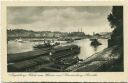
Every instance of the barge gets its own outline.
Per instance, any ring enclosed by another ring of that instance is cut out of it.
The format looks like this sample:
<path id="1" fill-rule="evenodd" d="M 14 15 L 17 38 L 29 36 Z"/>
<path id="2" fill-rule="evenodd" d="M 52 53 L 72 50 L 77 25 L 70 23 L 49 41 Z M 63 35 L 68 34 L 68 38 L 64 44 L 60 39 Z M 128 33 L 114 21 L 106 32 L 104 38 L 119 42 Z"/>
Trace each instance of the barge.
<path id="1" fill-rule="evenodd" d="M 38 51 L 34 54 L 30 53 L 31 52 L 27 53 L 19 53 L 19 55 L 14 55 L 15 60 L 13 57 L 13 55 L 11 55 L 11 59 L 12 59 L 14 59 L 12 60 L 8 59 L 9 60 L 8 63 L 8 72 L 42 72 L 49 71 L 53 72 L 54 71 L 64 71 L 64 69 L 71 65 L 72 65 L 78 62 L 78 56 L 77 56 L 80 52 L 80 47 L 76 45 L 70 45 L 66 46 L 58 46 L 50 50 L 46 51 L 46 53 L 42 51 L 43 52 L 42 54 L 40 49 L 39 53 L 40 52 L 39 54 Z M 12 63 L 14 64 L 10 64 L 10 61 L 14 62 Z M 28 55 L 24 55 L 24 54 L 28 54 Z M 23 56 L 24 58 L 20 58 Z M 38 54 L 40 55 L 37 55 Z M 25 57 L 26 56 L 26 59 Z"/>

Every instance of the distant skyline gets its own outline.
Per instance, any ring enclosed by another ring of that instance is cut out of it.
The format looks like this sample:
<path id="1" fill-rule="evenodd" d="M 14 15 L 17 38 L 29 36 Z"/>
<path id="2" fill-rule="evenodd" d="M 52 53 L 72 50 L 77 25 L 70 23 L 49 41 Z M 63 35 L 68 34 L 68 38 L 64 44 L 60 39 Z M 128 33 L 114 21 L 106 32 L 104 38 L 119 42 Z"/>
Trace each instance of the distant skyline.
<path id="1" fill-rule="evenodd" d="M 110 6 L 26 6 L 22 7 L 18 6 L 19 7 L 8 7 L 7 10 L 7 29 L 23 29 L 37 31 L 57 31 L 66 32 L 81 31 L 82 28 L 82 31 L 88 34 L 92 34 L 94 32 L 98 33 L 99 32 L 108 32 L 112 31 L 112 30 L 109 25 L 109 23 L 107 19 L 107 16 L 111 13 L 112 7 Z"/>

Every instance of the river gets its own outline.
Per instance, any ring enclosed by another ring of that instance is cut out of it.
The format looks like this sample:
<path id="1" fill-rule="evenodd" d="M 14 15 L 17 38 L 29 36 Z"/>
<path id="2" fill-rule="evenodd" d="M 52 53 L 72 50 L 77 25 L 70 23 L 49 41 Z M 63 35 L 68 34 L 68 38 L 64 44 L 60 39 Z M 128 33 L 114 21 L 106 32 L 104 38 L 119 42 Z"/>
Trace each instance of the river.
<path id="1" fill-rule="evenodd" d="M 107 39 L 101 39 L 97 40 L 101 43 L 102 43 L 102 45 L 95 47 L 94 47 L 90 45 L 91 41 L 88 39 L 84 39 L 82 40 L 78 40 L 70 44 L 75 44 L 81 47 L 80 54 L 77 56 L 81 59 L 85 59 L 93 54 L 102 50 L 108 46 L 107 41 Z M 12 41 L 8 41 L 7 50 L 8 54 L 20 53 L 23 52 L 32 51 L 33 50 L 33 46 L 36 44 L 43 43 L 41 41 L 35 42 L 26 41 L 24 42 L 19 42 L 11 40 Z M 64 42 L 63 42 L 61 43 L 66 43 Z"/>

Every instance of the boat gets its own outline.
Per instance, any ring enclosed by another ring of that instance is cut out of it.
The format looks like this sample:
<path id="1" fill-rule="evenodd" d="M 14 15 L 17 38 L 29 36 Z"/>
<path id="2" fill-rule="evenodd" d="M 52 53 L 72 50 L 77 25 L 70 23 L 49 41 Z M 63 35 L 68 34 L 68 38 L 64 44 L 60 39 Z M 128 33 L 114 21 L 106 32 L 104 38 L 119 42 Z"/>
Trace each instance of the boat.
<path id="1" fill-rule="evenodd" d="M 69 40 L 67 40 L 67 43 L 71 43 L 75 41 L 72 39 Z"/>
<path id="2" fill-rule="evenodd" d="M 32 47 L 36 49 L 39 48 L 37 49 L 47 48 L 51 48 L 53 46 L 49 44 L 51 43 L 45 43 L 43 44 L 39 44 Z"/>
<path id="3" fill-rule="evenodd" d="M 60 45 L 60 43 L 58 42 L 54 43 L 49 43 L 39 44 L 32 47 L 36 48 L 41 49 L 43 48 L 47 48 L 50 49 L 56 46 Z"/>
<path id="4" fill-rule="evenodd" d="M 35 72 L 33 71 L 42 72 L 47 71 L 51 72 L 56 71 L 61 71 L 70 66 L 71 65 L 72 65 L 78 62 L 78 59 L 77 54 L 81 53 L 80 52 L 80 47 L 76 45 L 69 45 L 67 46 L 58 46 L 50 50 L 43 51 L 41 50 L 35 50 L 28 52 L 13 54 L 7 55 L 9 56 L 8 59 L 8 72 Z M 47 55 L 51 52 L 53 53 L 51 55 Z M 10 64 L 13 63 L 15 64 Z M 44 47 L 44 44 L 43 45 Z"/>
<path id="5" fill-rule="evenodd" d="M 21 39 L 17 39 L 14 41 L 18 42 L 23 43 L 24 41 L 20 38 Z"/>
<path id="6" fill-rule="evenodd" d="M 103 45 L 96 39 L 91 39 L 91 44 L 92 46 L 96 46 Z"/>

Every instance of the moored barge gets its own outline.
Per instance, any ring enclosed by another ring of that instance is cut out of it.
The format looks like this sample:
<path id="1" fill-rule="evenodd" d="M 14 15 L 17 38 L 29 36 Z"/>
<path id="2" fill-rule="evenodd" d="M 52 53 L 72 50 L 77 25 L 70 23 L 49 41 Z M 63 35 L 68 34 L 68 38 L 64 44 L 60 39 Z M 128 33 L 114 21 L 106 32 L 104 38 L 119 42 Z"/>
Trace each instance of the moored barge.
<path id="1" fill-rule="evenodd" d="M 37 54 L 41 54 L 42 55 L 35 55 L 36 57 L 33 57 L 34 55 L 32 55 L 26 58 L 22 59 L 17 58 L 18 60 L 16 60 L 16 58 L 15 59 L 16 62 L 12 63 L 14 64 L 9 64 L 9 61 L 8 64 L 8 71 L 11 72 L 36 72 L 40 71 L 38 72 L 45 72 L 47 70 L 52 72 L 53 71 L 64 71 L 64 69 L 71 65 L 72 65 L 78 62 L 78 60 L 77 53 L 78 55 L 80 51 L 80 47 L 76 45 L 70 45 L 66 46 L 59 46 L 52 49 L 44 54 L 43 52 L 43 56 L 41 53 L 37 53 Z M 20 57 L 24 54 L 20 53 L 21 54 Z M 29 53 L 24 53 L 27 54 L 28 54 Z M 27 56 L 29 55 L 26 55 L 26 57 Z M 23 56 L 25 57 L 25 55 Z M 12 56 L 11 58 L 13 58 Z M 18 57 L 18 54 L 17 56 Z"/>

